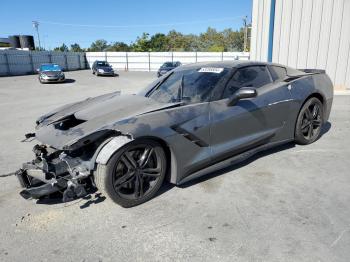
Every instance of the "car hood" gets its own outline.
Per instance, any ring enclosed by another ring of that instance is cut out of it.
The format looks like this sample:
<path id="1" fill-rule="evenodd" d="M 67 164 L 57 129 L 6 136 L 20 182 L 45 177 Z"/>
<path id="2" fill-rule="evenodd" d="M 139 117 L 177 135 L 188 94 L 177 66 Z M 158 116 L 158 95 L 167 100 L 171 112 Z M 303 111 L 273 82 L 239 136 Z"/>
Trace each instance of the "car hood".
<path id="1" fill-rule="evenodd" d="M 154 100 L 146 97 L 135 95 L 124 95 L 120 96 L 118 91 L 116 92 L 85 100 L 80 102 L 67 105 L 57 109 L 41 117 L 37 121 L 36 134 L 36 138 L 43 143 L 58 149 L 62 149 L 67 146 L 86 136 L 99 131 L 118 127 L 118 123 L 137 116 L 172 107 L 180 103 L 170 103 L 166 104 L 157 102 Z"/>

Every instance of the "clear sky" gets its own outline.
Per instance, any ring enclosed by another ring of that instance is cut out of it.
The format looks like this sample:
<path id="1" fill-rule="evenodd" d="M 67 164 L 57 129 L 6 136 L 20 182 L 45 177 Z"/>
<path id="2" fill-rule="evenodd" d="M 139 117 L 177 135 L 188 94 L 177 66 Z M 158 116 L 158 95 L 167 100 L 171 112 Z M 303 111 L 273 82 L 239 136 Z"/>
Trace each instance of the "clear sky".
<path id="1" fill-rule="evenodd" d="M 221 30 L 226 28 L 239 29 L 242 25 L 242 17 L 247 15 L 250 22 L 251 16 L 252 0 L 176 0 L 172 1 L 148 0 L 141 1 L 127 0 L 122 1 L 102 0 L 98 1 L 92 0 L 60 0 L 32 1 L 16 0 L 8 1 L 4 0 L 0 6 L 0 37 L 18 34 L 32 34 L 37 39 L 32 23 L 33 19 L 39 21 L 39 30 L 42 46 L 51 49 L 64 43 L 69 45 L 75 42 L 86 48 L 96 39 L 104 39 L 110 42 L 123 41 L 129 44 L 144 32 L 152 34 L 159 32 L 166 33 L 170 30 L 174 29 L 186 34 L 191 33 L 197 34 L 206 31 L 208 26 Z"/>

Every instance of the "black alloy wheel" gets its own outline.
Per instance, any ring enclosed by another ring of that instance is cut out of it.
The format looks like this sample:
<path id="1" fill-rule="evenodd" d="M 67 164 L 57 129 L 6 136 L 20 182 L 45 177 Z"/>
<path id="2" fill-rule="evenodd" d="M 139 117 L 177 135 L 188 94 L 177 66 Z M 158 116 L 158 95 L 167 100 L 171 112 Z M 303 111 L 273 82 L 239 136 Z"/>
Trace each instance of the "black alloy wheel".
<path id="1" fill-rule="evenodd" d="M 321 130 L 323 122 L 323 106 L 319 99 L 312 97 L 305 103 L 300 112 L 297 121 L 295 137 L 296 142 L 300 144 L 309 144 L 317 140 L 321 134 Z"/>
<path id="2" fill-rule="evenodd" d="M 97 186 L 102 192 L 105 190 L 107 195 L 111 197 L 113 201 L 125 207 L 131 207 L 142 203 L 148 200 L 154 196 L 162 184 L 166 173 L 166 162 L 165 153 L 160 144 L 151 140 L 145 140 L 141 141 L 135 141 L 122 148 L 110 159 L 106 166 L 106 170 L 100 174 L 95 175 L 95 178 Z"/>

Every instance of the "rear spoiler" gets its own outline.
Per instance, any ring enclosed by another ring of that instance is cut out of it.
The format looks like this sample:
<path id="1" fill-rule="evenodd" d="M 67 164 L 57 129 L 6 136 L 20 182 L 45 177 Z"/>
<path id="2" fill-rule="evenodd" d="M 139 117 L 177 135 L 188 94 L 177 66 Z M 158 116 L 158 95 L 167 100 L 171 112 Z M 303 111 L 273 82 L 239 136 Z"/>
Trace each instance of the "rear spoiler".
<path id="1" fill-rule="evenodd" d="M 298 69 L 296 70 L 301 71 L 305 73 L 312 74 L 325 74 L 326 72 L 325 70 L 321 69 Z"/>
<path id="2" fill-rule="evenodd" d="M 300 71 L 304 73 L 305 74 L 295 74 L 287 75 L 287 76 L 284 80 L 285 82 L 289 82 L 304 76 L 308 75 L 321 74 L 325 74 L 326 72 L 325 70 L 321 69 L 297 69 L 297 71 Z"/>

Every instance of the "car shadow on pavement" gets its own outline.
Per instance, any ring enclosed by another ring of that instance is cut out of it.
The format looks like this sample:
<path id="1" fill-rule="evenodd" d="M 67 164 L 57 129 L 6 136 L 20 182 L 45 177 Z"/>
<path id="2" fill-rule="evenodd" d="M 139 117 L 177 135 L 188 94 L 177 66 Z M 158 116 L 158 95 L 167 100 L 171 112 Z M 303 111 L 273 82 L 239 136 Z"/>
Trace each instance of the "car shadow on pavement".
<path id="1" fill-rule="evenodd" d="M 330 130 L 332 125 L 328 120 L 322 127 L 321 129 L 321 133 L 320 138 Z"/>
<path id="2" fill-rule="evenodd" d="M 104 196 L 99 192 L 98 192 L 96 188 L 89 188 L 87 191 L 87 195 L 83 197 L 77 198 L 76 198 L 72 201 L 67 202 L 65 203 L 67 206 L 72 205 L 81 204 L 79 209 L 84 209 L 91 206 L 91 205 L 98 204 L 106 200 L 106 197 Z M 38 204 L 51 205 L 62 204 L 62 193 L 56 192 L 58 193 L 55 193 L 37 200 L 36 203 Z"/>
<path id="3" fill-rule="evenodd" d="M 77 80 L 67 78 L 68 79 L 64 79 L 66 80 L 60 84 L 63 84 L 73 83 Z"/>

